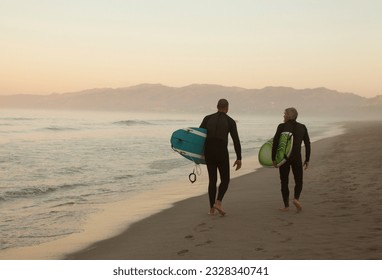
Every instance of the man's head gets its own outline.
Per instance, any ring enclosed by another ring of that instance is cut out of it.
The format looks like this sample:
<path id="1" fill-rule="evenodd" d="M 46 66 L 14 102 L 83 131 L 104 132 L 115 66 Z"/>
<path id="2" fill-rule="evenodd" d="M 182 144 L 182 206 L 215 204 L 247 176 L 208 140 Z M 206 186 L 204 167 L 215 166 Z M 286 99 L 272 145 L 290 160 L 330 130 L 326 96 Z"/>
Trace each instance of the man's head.
<path id="1" fill-rule="evenodd" d="M 229 108 L 229 104 L 227 100 L 225 99 L 221 99 L 218 101 L 217 108 L 219 112 L 223 112 L 227 113 Z"/>
<path id="2" fill-rule="evenodd" d="M 294 107 L 290 107 L 290 108 L 285 109 L 284 116 L 284 122 L 286 122 L 290 120 L 296 120 L 298 116 L 298 112 L 297 111 Z"/>

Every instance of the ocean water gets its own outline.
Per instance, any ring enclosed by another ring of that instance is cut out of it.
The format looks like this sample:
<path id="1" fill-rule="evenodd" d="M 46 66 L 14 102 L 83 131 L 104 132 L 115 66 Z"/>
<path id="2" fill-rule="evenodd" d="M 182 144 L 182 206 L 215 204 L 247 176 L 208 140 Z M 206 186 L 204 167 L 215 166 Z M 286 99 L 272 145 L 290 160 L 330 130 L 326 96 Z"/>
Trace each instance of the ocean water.
<path id="1" fill-rule="evenodd" d="M 171 150 L 169 141 L 172 131 L 185 127 L 199 126 L 204 115 L 171 114 L 159 113 L 38 111 L 22 110 L 0 110 L 0 251 L 36 245 L 63 238 L 82 231 L 90 217 L 100 212 L 105 205 L 124 200 L 137 194 L 156 190 L 168 182 L 186 178 L 193 169 L 193 164 Z M 237 122 L 242 145 L 243 163 L 252 165 L 246 170 L 254 171 L 259 166 L 256 160 L 258 150 L 263 143 L 274 134 L 276 127 L 282 120 L 282 115 L 273 117 L 255 116 L 237 116 L 230 114 Z M 342 133 L 342 127 L 337 123 L 327 120 L 301 119 L 308 127 L 312 141 Z M 235 156 L 231 140 L 229 146 L 232 160 Z"/>

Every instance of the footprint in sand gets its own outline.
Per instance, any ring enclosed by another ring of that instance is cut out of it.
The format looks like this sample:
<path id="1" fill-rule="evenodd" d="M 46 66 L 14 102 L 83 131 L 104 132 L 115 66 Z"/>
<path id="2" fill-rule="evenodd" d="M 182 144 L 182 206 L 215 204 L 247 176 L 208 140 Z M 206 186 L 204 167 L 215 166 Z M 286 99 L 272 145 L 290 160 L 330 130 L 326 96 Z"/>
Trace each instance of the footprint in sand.
<path id="1" fill-rule="evenodd" d="M 271 230 L 271 233 L 278 235 L 282 235 L 281 234 L 278 230 Z"/>
<path id="2" fill-rule="evenodd" d="M 200 236 L 198 236 L 198 233 L 201 233 L 206 232 L 212 229 L 214 227 L 212 226 L 208 226 L 206 222 L 205 224 L 204 222 L 195 226 L 193 230 L 194 231 L 193 234 L 189 234 L 184 237 L 187 240 L 194 241 L 196 240 L 200 242 L 194 245 L 196 247 L 205 246 L 210 244 L 214 242 L 213 241 L 209 239 L 208 239 L 204 241 L 202 240 L 206 238 L 205 237 L 203 234 Z M 183 255 L 188 252 L 190 251 L 186 250 L 183 250 L 179 252 L 178 251 L 178 255 Z"/>
<path id="3" fill-rule="evenodd" d="M 208 226 L 206 223 L 203 223 L 199 224 L 193 229 L 197 232 L 204 232 L 208 231 L 213 228 L 212 226 Z"/>
<path id="4" fill-rule="evenodd" d="M 197 233 L 199 232 L 203 232 L 207 231 L 211 228 L 213 227 L 208 228 L 206 227 L 206 223 L 202 223 L 194 227 L 193 231 Z M 187 240 L 195 240 L 195 238 L 194 234 L 189 234 L 183 237 Z"/>
<path id="5" fill-rule="evenodd" d="M 206 242 L 200 243 L 195 245 L 195 247 L 205 246 L 214 242 L 211 240 L 207 240 Z"/>
<path id="6" fill-rule="evenodd" d="M 371 252 L 377 252 L 378 250 L 378 248 L 374 247 L 368 247 L 370 248 L 366 248 Z"/>
<path id="7" fill-rule="evenodd" d="M 194 237 L 191 233 L 190 235 L 186 235 L 184 238 L 188 240 L 194 240 Z"/>
<path id="8" fill-rule="evenodd" d="M 190 250 L 185 249 L 180 251 L 179 251 L 176 253 L 180 256 L 183 256 L 187 254 L 189 251 Z"/>

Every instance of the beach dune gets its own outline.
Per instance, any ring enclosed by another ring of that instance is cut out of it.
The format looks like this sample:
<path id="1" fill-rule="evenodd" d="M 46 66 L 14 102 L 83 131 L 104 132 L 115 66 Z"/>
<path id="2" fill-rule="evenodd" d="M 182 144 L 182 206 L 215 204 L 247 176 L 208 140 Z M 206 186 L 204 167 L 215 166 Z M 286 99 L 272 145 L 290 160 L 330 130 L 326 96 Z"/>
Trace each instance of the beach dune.
<path id="1" fill-rule="evenodd" d="M 178 202 L 172 207 L 132 225 L 120 235 L 94 244 L 83 250 L 67 256 L 67 259 L 135 259 L 139 260 L 154 259 L 192 260 L 213 259 L 265 259 L 269 260 L 338 259 L 382 259 L 382 183 L 381 166 L 382 152 L 380 145 L 382 134 L 382 122 L 360 122 L 346 124 L 346 132 L 342 135 L 317 141 L 313 144 L 310 167 L 304 174 L 304 187 L 301 197 L 303 210 L 297 214 L 293 205 L 287 213 L 278 210 L 282 205 L 278 172 L 275 168 L 262 168 L 252 173 L 233 179 L 224 201 L 224 207 L 228 214 L 224 217 L 207 215 L 208 209 L 208 197 L 204 195 Z M 294 183 L 292 174 L 290 180 L 290 189 L 293 190 Z"/>

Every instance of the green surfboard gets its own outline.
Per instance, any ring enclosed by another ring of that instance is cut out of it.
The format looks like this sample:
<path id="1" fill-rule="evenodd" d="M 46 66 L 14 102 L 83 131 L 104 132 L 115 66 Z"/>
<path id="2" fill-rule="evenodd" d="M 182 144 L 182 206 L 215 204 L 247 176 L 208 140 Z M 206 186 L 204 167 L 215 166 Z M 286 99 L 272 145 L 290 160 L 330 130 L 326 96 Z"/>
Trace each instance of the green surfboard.
<path id="1" fill-rule="evenodd" d="M 278 147 L 276 155 L 276 162 L 278 167 L 285 163 L 287 159 L 290 155 L 292 151 L 293 143 L 293 137 L 292 133 L 288 132 L 281 132 L 280 138 Z M 258 155 L 258 159 L 260 164 L 265 167 L 273 167 L 272 156 L 273 137 L 261 146 Z"/>

